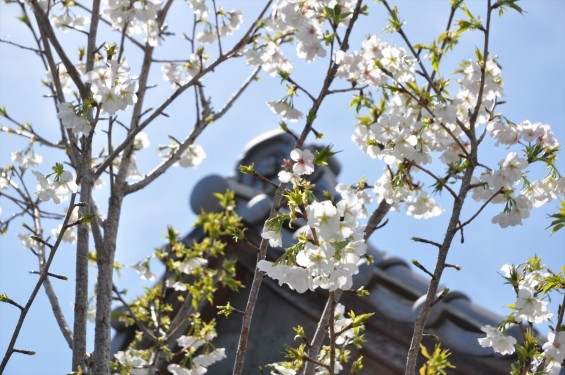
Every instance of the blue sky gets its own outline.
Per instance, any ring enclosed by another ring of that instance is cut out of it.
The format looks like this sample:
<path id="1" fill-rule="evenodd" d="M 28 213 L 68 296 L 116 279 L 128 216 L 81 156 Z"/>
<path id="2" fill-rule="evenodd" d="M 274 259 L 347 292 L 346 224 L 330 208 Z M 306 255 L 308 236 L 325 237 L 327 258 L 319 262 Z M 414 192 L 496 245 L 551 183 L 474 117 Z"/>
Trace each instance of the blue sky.
<path id="1" fill-rule="evenodd" d="M 188 232 L 195 218 L 188 205 L 188 198 L 195 183 L 208 174 L 226 175 L 233 171 L 244 145 L 257 135 L 277 127 L 278 120 L 263 103 L 281 98 L 286 93 L 278 79 L 264 78 L 254 84 L 228 115 L 205 131 L 198 141 L 209 155 L 197 169 L 172 169 L 153 185 L 126 199 L 121 222 L 117 260 L 124 264 L 134 264 L 163 243 L 162 235 L 170 224 L 183 234 Z M 565 1 L 537 1 L 521 2 L 527 14 L 521 15 L 511 12 L 493 21 L 491 52 L 498 56 L 503 69 L 506 105 L 502 109 L 505 115 L 515 121 L 529 120 L 551 124 L 558 140 L 565 143 L 565 25 L 562 20 L 565 13 Z M 453 290 L 463 291 L 475 302 L 501 314 L 506 312 L 504 305 L 514 302 L 513 292 L 496 273 L 504 263 L 519 263 L 535 253 L 556 270 L 565 263 L 565 230 L 552 236 L 544 229 L 549 223 L 546 216 L 557 209 L 557 202 L 552 202 L 535 211 L 522 226 L 503 230 L 489 223 L 500 207 L 488 208 L 465 232 L 465 244 L 454 243 L 447 262 L 463 266 L 461 271 L 447 271 L 442 282 Z M 0 43 L 0 101 L 17 120 L 31 122 L 52 136 L 56 134 L 55 112 L 51 101 L 40 97 L 46 93 L 40 82 L 44 73 L 38 59 L 31 53 Z M 69 371 L 70 352 L 56 325 L 46 297 L 42 291 L 30 311 L 16 347 L 38 351 L 33 357 L 14 354 L 6 374 L 60 374 Z M 333 97 L 323 105 L 316 128 L 326 135 L 324 141 L 334 145 L 343 168 L 339 180 L 351 184 L 363 176 L 372 184 L 381 175 L 383 165 L 364 156 L 350 140 L 355 125 L 354 114 L 348 107 L 349 97 Z M 387 226 L 375 234 L 371 241 L 374 246 L 408 260 L 415 258 L 429 268 L 433 268 L 434 248 L 409 241 L 413 235 L 440 241 L 447 215 L 428 221 L 415 220 L 400 213 L 393 213 Z M 36 259 L 23 248 L 16 235 L 22 229 L 16 222 L 9 234 L 0 238 L 0 290 L 21 303 L 25 303 L 38 277 L 27 272 L 37 269 Z M 447 1 L 404 1 L 396 2 L 413 42 L 429 42 L 444 29 L 449 6 Z M 147 172 L 159 161 L 154 150 L 158 145 L 167 143 L 167 134 L 181 134 L 192 127 L 193 113 L 191 97 L 182 98 L 167 111 L 170 117 L 161 121 L 149 134 L 152 141 L 151 148 L 139 156 L 139 168 Z M 213 97 L 217 109 L 250 71 L 240 62 L 234 62 L 204 81 L 208 95 Z M 51 271 L 69 276 L 69 281 L 52 280 L 68 320 L 72 322 L 74 251 L 73 246 L 64 246 L 59 251 Z M 386 16 L 383 9 L 371 3 L 371 16 L 362 19 L 352 48 L 359 48 L 361 38 L 368 33 L 375 33 L 385 40 L 404 45 L 395 36 L 381 33 Z M 14 19 L 15 6 L 0 5 L 0 38 L 31 43 L 26 32 Z M 8 305 L 0 305 L 0 352 L 2 356 L 17 320 L 16 309 Z M 474 57 L 474 46 L 480 46 L 479 36 L 471 35 L 462 41 L 453 57 L 445 61 L 445 75 L 455 69 L 459 61 Z M 319 64 L 295 64 L 296 79 L 315 92 L 320 87 Z M 118 286 L 130 289 L 131 298 L 145 286 L 133 270 L 126 269 L 115 279 Z M 0 139 L 0 166 L 9 162 L 9 151 L 24 145 L 15 138 L 1 134 Z M 160 85 L 151 95 L 166 95 L 171 89 L 161 79 L 157 66 L 153 71 L 152 80 Z M 256 1 L 231 1 L 226 6 L 257 13 Z M 502 149 L 485 152 L 485 157 L 495 164 L 507 150 Z M 177 50 L 166 43 L 162 48 L 165 56 L 174 57 Z M 3 219 L 10 213 L 4 201 L 0 200 Z M 471 1 L 472 9 L 480 9 L 484 1 Z M 175 14 L 172 25 L 182 22 L 182 14 Z M 68 43 L 78 43 L 69 32 L 65 37 Z M 101 206 L 105 206 L 104 190 L 98 196 Z M 565 162 L 560 160 L 557 167 L 565 172 Z M 48 223 L 44 227 L 48 232 L 57 223 Z M 135 57 L 130 56 L 130 64 L 135 72 Z M 53 162 L 44 149 L 37 151 Z M 467 217 L 474 212 L 472 207 L 465 211 Z M 89 342 L 93 341 L 93 332 L 90 326 Z"/>

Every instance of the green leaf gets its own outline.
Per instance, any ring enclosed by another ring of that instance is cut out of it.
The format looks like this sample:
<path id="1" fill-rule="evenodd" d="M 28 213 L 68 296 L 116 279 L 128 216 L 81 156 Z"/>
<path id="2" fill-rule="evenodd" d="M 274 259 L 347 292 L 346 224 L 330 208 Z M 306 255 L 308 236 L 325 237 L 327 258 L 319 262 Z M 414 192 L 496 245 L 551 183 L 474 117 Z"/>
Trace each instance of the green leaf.
<path id="1" fill-rule="evenodd" d="M 356 373 L 363 369 L 363 365 L 362 360 L 363 362 L 363 356 L 361 356 L 353 362 L 351 369 L 351 373 Z"/>
<path id="2" fill-rule="evenodd" d="M 251 164 L 246 166 L 247 165 L 240 165 L 239 168 L 240 171 L 245 174 L 253 175 L 254 171 L 254 163 Z"/>
<path id="3" fill-rule="evenodd" d="M 80 218 L 80 222 L 84 224 L 90 224 L 94 218 L 96 216 L 92 213 L 86 213 Z"/>
<path id="4" fill-rule="evenodd" d="M 524 10 L 519 6 L 518 7 L 517 3 L 520 0 L 499 0 L 493 7 L 493 9 L 499 8 L 499 16 L 501 16 L 507 8 L 513 9 L 514 10 L 521 14 L 524 14 Z"/>
<path id="5" fill-rule="evenodd" d="M 0 295 L 0 302 L 8 302 L 9 300 L 8 296 L 6 295 L 8 294 L 2 293 Z"/>
<path id="6" fill-rule="evenodd" d="M 335 152 L 332 151 L 332 145 L 329 145 L 319 151 L 316 151 L 314 155 L 314 165 L 318 165 L 323 166 L 328 165 L 327 160 L 334 155 L 340 152 L 341 151 Z"/>
<path id="7" fill-rule="evenodd" d="M 55 174 L 55 179 L 56 179 L 61 176 L 61 175 L 64 171 L 64 167 L 63 164 L 59 163 L 56 163 L 55 166 L 52 167 L 52 169 Z"/>
<path id="8" fill-rule="evenodd" d="M 548 218 L 552 218 L 554 219 L 546 229 L 552 228 L 552 230 L 551 235 L 552 235 L 561 229 L 565 226 L 565 200 L 560 200 L 561 206 L 558 213 L 552 214 L 553 215 L 548 215 Z"/>
<path id="9" fill-rule="evenodd" d="M 219 305 L 220 306 L 216 306 L 219 311 L 218 312 L 219 315 L 223 315 L 227 318 L 234 310 L 234 309 L 228 301 L 227 305 L 223 306 Z"/>

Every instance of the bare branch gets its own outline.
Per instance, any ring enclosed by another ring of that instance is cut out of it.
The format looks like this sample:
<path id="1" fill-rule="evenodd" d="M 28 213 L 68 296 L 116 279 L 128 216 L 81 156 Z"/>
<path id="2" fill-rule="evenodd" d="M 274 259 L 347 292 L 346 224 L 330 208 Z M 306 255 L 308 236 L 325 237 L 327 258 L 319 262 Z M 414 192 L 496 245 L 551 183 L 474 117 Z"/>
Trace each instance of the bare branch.
<path id="1" fill-rule="evenodd" d="M 371 236 L 376 229 L 378 229 L 380 224 L 384 218 L 390 210 L 393 204 L 388 204 L 384 198 L 380 203 L 376 210 L 372 213 L 367 223 L 365 230 L 364 240 L 367 241 Z"/>
<path id="2" fill-rule="evenodd" d="M 428 244 L 433 245 L 439 248 L 441 248 L 441 244 L 438 243 L 433 241 L 418 237 L 412 237 L 411 239 L 416 242 L 419 242 Z"/>
<path id="3" fill-rule="evenodd" d="M 145 325 L 138 320 L 136 314 L 132 311 L 130 306 L 128 302 L 124 300 L 121 294 L 115 285 L 112 285 L 112 289 L 116 297 L 121 303 L 123 307 L 127 310 L 128 314 L 134 321 L 136 325 L 147 337 L 147 338 L 153 342 L 157 340 L 151 331 L 149 331 Z"/>
<path id="4" fill-rule="evenodd" d="M 502 193 L 503 193 L 503 189 L 501 188 L 492 195 L 488 200 L 484 202 L 476 213 L 469 219 L 463 223 L 459 225 L 456 229 L 458 230 L 462 229 L 473 221 L 483 210 L 495 197 Z"/>
<path id="5" fill-rule="evenodd" d="M 80 92 L 82 98 L 88 97 L 88 91 L 82 81 L 81 76 L 74 65 L 70 60 L 58 40 L 47 16 L 39 4 L 37 0 L 30 0 L 40 29 L 47 37 L 56 51 L 67 71 L 67 72 Z"/>
<path id="6" fill-rule="evenodd" d="M 194 128 L 190 135 L 181 143 L 180 142 L 179 147 L 171 157 L 163 162 L 146 176 L 145 178 L 133 184 L 127 186 L 126 191 L 126 195 L 142 189 L 161 175 L 180 159 L 181 155 L 189 146 L 193 144 L 196 139 L 209 124 L 221 118 L 228 111 L 256 77 L 259 72 L 259 68 L 256 68 L 248 78 L 244 82 L 240 88 L 230 97 L 222 109 L 217 112 L 203 118 L 198 122 L 196 123 Z"/>
<path id="7" fill-rule="evenodd" d="M 41 50 L 30 47 L 28 47 L 9 41 L 5 40 L 0 38 L 0 43 L 5 43 L 19 48 L 22 49 L 34 52 L 39 55 L 43 54 L 43 51 Z"/>
<path id="8" fill-rule="evenodd" d="M 21 330 L 26 317 L 37 295 L 47 276 L 47 274 L 55 256 L 63 237 L 64 232 L 60 232 L 53 246 L 53 249 L 50 253 L 46 261 L 41 274 L 23 310 L 22 310 L 19 318 L 7 348 L 6 353 L 0 365 L 0 373 L 3 373 L 8 362 L 13 352 L 18 351 L 14 347 Z M 71 211 L 70 209 L 67 213 L 63 222 L 64 227 L 70 219 Z M 74 205 L 76 194 L 71 194 L 70 206 Z"/>

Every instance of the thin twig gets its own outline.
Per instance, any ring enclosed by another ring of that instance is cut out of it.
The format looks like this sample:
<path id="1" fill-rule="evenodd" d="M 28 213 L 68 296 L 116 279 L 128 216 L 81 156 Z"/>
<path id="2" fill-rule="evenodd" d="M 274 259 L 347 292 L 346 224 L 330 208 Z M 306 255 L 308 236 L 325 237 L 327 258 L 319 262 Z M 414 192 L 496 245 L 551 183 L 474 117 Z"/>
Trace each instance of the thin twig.
<path id="1" fill-rule="evenodd" d="M 484 209 L 495 197 L 503 192 L 503 189 L 501 188 L 492 195 L 488 200 L 484 202 L 476 213 L 469 219 L 457 227 L 456 230 L 458 230 L 462 229 L 473 221 Z"/>
<path id="2" fill-rule="evenodd" d="M 170 158 L 164 161 L 146 176 L 141 180 L 127 186 L 126 190 L 126 194 L 130 194 L 143 188 L 167 171 L 171 166 L 179 160 L 182 154 L 189 146 L 193 144 L 196 139 L 209 124 L 221 118 L 229 110 L 258 74 L 260 68 L 256 68 L 248 78 L 244 82 L 234 95 L 232 95 L 222 109 L 210 116 L 206 116 L 196 123 L 192 132 L 185 140 L 180 143 L 178 148 Z"/>
<path id="3" fill-rule="evenodd" d="M 438 243 L 433 241 L 417 237 L 412 237 L 411 239 L 416 242 L 419 242 L 433 245 L 439 248 L 441 248 L 441 244 Z"/>
<path id="4" fill-rule="evenodd" d="M 142 323 L 138 320 L 136 314 L 132 311 L 130 306 L 128 302 L 124 300 L 120 292 L 113 283 L 112 289 L 117 299 L 121 302 L 122 306 L 126 309 L 129 315 L 134 321 L 136 325 L 147 337 L 151 342 L 156 342 L 156 338 L 151 331 L 149 331 L 147 327 Z"/>
<path id="5" fill-rule="evenodd" d="M 436 279 L 436 277 L 420 263 L 417 260 L 413 259 L 411 261 L 412 264 L 427 274 L 434 280 Z"/>
<path id="6" fill-rule="evenodd" d="M 47 276 L 56 278 L 60 280 L 67 281 L 68 279 L 68 277 L 66 276 L 56 274 L 49 272 L 48 271 Z M 41 272 L 32 270 L 32 271 L 28 272 L 31 274 L 36 274 L 41 275 Z"/>
<path id="7" fill-rule="evenodd" d="M 447 185 L 446 181 L 442 178 L 437 177 L 434 173 L 420 165 L 410 160 L 406 161 L 412 166 L 413 166 L 427 174 L 431 177 L 436 180 L 436 182 L 442 186 L 444 188 L 451 194 L 454 199 L 457 199 L 457 194 Z"/>
<path id="8" fill-rule="evenodd" d="M 37 295 L 47 276 L 47 274 L 56 254 L 56 252 L 62 240 L 64 233 L 60 232 L 56 240 L 53 249 L 50 253 L 48 258 L 44 265 L 43 270 L 23 310 L 22 310 L 19 318 L 7 348 L 6 353 L 0 365 L 0 373 L 3 373 L 8 362 L 13 352 L 17 350 L 14 347 L 21 330 L 26 317 Z M 69 209 L 63 222 L 63 227 L 67 224 L 70 218 L 71 213 Z M 72 193 L 70 201 L 72 206 L 77 195 Z"/>
<path id="9" fill-rule="evenodd" d="M 22 49 L 34 52 L 39 55 L 43 54 L 43 51 L 41 50 L 30 47 L 28 47 L 9 41 L 5 40 L 0 38 L 0 43 L 5 43 Z"/>

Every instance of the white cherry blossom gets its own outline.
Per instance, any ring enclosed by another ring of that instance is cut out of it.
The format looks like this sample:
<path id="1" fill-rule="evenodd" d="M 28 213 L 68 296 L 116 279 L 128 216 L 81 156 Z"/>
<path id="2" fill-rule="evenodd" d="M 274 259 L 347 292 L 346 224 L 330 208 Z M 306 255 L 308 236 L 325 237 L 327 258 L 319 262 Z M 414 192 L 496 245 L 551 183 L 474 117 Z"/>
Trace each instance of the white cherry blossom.
<path id="1" fill-rule="evenodd" d="M 504 335 L 498 328 L 488 325 L 484 326 L 480 329 L 488 335 L 483 338 L 478 339 L 479 344 L 483 347 L 492 347 L 494 351 L 503 355 L 513 354 L 515 350 L 514 346 L 518 341 L 513 337 Z"/>
<path id="2" fill-rule="evenodd" d="M 541 323 L 549 319 L 553 316 L 553 313 L 547 309 L 547 302 L 535 297 L 531 291 L 524 289 L 518 289 L 518 297 L 515 305 L 517 309 L 516 318 L 524 322 Z"/>
<path id="3" fill-rule="evenodd" d="M 74 230 L 70 228 L 67 228 L 64 233 L 62 239 L 63 241 L 67 243 L 72 244 L 76 243 L 77 238 L 76 234 Z M 51 230 L 51 233 L 54 238 L 58 237 L 63 227 L 61 223 L 58 227 Z"/>
<path id="4" fill-rule="evenodd" d="M 72 103 L 64 102 L 57 105 L 58 111 L 57 116 L 61 121 L 64 127 L 70 130 L 77 136 L 82 133 L 87 135 L 90 131 L 91 127 L 87 119 L 81 115 L 77 114 L 76 107 Z"/>
<path id="5" fill-rule="evenodd" d="M 277 247 L 281 247 L 282 245 L 282 233 L 279 231 L 271 230 L 267 230 L 269 231 L 264 231 L 261 235 L 262 238 L 269 240 L 269 245 L 274 248 Z"/>
<path id="6" fill-rule="evenodd" d="M 432 198 L 426 192 L 422 192 L 416 196 L 412 196 L 408 197 L 406 204 L 406 210 L 408 215 L 413 217 L 417 219 L 426 219 L 441 215 L 443 210 L 436 201 Z"/>

